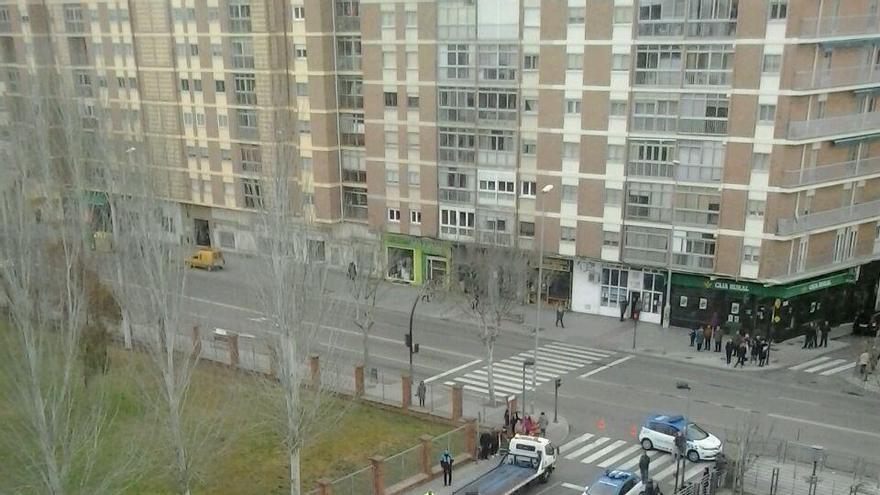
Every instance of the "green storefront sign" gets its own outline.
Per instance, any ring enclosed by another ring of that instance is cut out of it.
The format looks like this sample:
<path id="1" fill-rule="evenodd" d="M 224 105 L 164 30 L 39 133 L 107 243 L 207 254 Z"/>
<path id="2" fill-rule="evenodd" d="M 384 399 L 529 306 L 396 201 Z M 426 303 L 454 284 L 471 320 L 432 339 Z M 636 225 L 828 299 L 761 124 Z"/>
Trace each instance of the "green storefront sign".
<path id="1" fill-rule="evenodd" d="M 752 282 L 730 280 L 726 279 L 713 279 L 703 276 L 683 274 L 673 274 L 672 283 L 677 286 L 734 292 L 739 294 L 770 298 L 789 299 L 801 295 L 831 287 L 852 283 L 856 281 L 856 273 L 853 268 L 848 270 L 827 275 L 817 279 L 785 285 L 765 285 Z"/>
<path id="2" fill-rule="evenodd" d="M 420 238 L 397 234 L 385 234 L 383 241 L 389 267 L 388 278 L 409 282 L 415 285 L 424 284 L 426 275 L 430 278 L 437 275 L 441 270 L 444 274 L 448 269 L 448 262 L 451 256 L 451 250 L 448 244 L 428 238 Z M 408 256 L 399 257 L 401 252 L 411 253 L 410 261 L 406 261 Z"/>

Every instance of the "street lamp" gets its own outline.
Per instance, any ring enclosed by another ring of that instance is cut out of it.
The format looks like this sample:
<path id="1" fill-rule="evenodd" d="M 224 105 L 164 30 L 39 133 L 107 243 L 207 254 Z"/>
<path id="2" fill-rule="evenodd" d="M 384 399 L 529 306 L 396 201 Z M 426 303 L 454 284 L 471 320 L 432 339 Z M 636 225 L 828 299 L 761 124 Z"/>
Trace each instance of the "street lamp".
<path id="1" fill-rule="evenodd" d="M 685 448 L 683 453 L 680 453 L 681 465 L 680 471 L 678 462 L 676 463 L 675 484 L 675 490 L 678 490 L 679 486 L 679 471 L 681 474 L 681 485 L 683 485 L 686 468 L 686 464 L 688 448 L 688 432 L 690 420 L 690 411 L 691 393 L 692 389 L 688 383 L 683 381 L 676 382 L 676 389 L 681 390 L 687 390 L 687 403 L 685 420 L 684 439 Z"/>
<path id="2" fill-rule="evenodd" d="M 536 314 L 534 337 L 534 354 L 532 364 L 536 363 L 538 359 L 539 337 L 540 323 L 542 307 L 542 301 L 541 297 L 543 282 L 544 235 L 545 225 L 544 213 L 542 200 L 544 195 L 553 190 L 554 185 L 547 183 L 541 190 L 537 199 L 538 213 L 541 217 L 541 224 L 539 242 L 538 277 L 536 295 L 537 295 Z M 537 366 L 533 366 L 532 381 L 533 390 L 537 390 Z M 534 414 L 534 398 L 531 407 Z M 525 408 L 525 397 L 523 406 Z"/>
<path id="3" fill-rule="evenodd" d="M 670 231 L 667 249 L 667 272 L 665 302 L 663 310 L 663 314 L 661 320 L 662 328 L 669 329 L 671 314 L 671 291 L 672 269 L 672 255 L 674 234 L 674 227 Z M 675 189 L 677 183 L 676 179 L 678 169 L 681 164 L 679 160 L 673 160 L 673 185 Z M 675 214 L 675 209 L 674 192 L 673 190 L 672 213 L 672 222 L 674 226 Z M 666 344 L 667 338 L 663 338 L 663 354 L 666 354 Z"/>
<path id="4" fill-rule="evenodd" d="M 531 358 L 525 358 L 522 364 L 523 373 L 522 380 L 522 415 L 525 419 L 526 390 L 525 377 L 525 367 L 530 366 L 535 367 L 535 360 Z"/>

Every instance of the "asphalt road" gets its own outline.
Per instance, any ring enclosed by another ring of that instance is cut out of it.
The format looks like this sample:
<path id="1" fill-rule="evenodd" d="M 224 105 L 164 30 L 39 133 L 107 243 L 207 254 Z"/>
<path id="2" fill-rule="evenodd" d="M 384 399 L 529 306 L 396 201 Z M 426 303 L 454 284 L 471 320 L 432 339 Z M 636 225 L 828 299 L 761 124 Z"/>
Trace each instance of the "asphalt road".
<path id="1" fill-rule="evenodd" d="M 756 372 L 736 372 L 641 355 L 581 379 L 588 367 L 559 374 L 565 380 L 559 396 L 559 411 L 571 424 L 570 440 L 589 433 L 625 450 L 635 445 L 633 431 L 651 411 L 690 413 L 692 419 L 723 439 L 732 436 L 751 414 L 762 424 L 762 435 L 824 446 L 827 450 L 862 456 L 880 465 L 880 403 L 877 396 L 846 383 L 840 375 L 823 376 L 785 369 Z M 193 272 L 188 282 L 189 311 L 205 325 L 256 334 L 261 331 L 259 304 L 248 287 L 253 283 L 242 269 L 231 268 L 221 272 Z M 471 324 L 416 315 L 416 340 L 422 347 L 414 362 L 417 380 L 451 370 L 483 358 L 482 349 Z M 411 301 L 401 301 L 401 310 L 376 309 L 376 324 L 370 343 L 372 365 L 384 373 L 397 376 L 409 369 L 408 353 L 403 344 Z M 362 339 L 351 319 L 351 308 L 339 302 L 327 324 L 337 331 L 322 334 L 322 347 L 336 349 L 343 360 L 352 363 L 361 360 Z M 551 483 L 531 488 L 530 494 L 571 494 L 604 470 L 593 462 L 580 462 L 592 456 L 589 451 L 579 458 L 562 459 Z M 525 333 L 504 333 L 495 350 L 497 361 L 533 348 L 533 338 Z M 553 410 L 553 380 L 539 387 L 537 399 L 540 409 Z M 852 349 L 843 349 L 830 357 L 851 359 Z M 677 382 L 688 382 L 692 392 L 676 389 Z M 456 377 L 480 365 L 473 365 L 443 378 Z M 672 488 L 664 484 L 664 492 Z"/>

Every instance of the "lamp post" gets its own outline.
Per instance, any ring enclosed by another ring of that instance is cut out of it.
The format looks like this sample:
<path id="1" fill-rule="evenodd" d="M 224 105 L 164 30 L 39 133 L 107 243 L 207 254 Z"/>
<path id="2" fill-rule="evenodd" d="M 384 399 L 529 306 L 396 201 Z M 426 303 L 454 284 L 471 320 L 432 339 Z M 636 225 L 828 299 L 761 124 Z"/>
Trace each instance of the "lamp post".
<path id="1" fill-rule="evenodd" d="M 523 373 L 522 378 L 522 415 L 525 419 L 526 393 L 526 386 L 525 367 L 530 366 L 535 367 L 535 360 L 531 358 L 525 358 L 522 364 Z"/>
<path id="2" fill-rule="evenodd" d="M 671 292 L 673 239 L 674 228 L 670 230 L 667 248 L 667 261 L 666 294 L 665 292 L 663 314 L 661 320 L 662 328 L 668 329 L 670 325 L 671 311 Z M 680 165 L 680 160 L 673 160 L 673 186 L 675 190 L 677 183 L 676 178 L 678 169 Z M 666 342 L 668 338 L 668 330 L 665 330 L 666 336 L 663 340 L 662 354 L 666 355 Z M 672 222 L 674 226 L 675 210 L 675 200 L 674 195 L 675 191 L 673 191 L 672 212 Z"/>
<path id="3" fill-rule="evenodd" d="M 534 339 L 533 362 L 532 384 L 533 390 L 537 390 L 537 367 L 534 363 L 537 363 L 538 357 L 539 339 L 539 335 L 542 305 L 543 269 L 544 247 L 544 239 L 545 223 L 542 197 L 554 189 L 554 185 L 548 184 L 541 189 L 540 194 L 537 199 L 538 213 L 541 217 L 541 224 L 539 242 L 538 276 L 536 293 L 537 297 Z M 530 408 L 534 414 L 534 398 Z M 523 407 L 525 407 L 525 396 L 524 401 Z"/>
<path id="4" fill-rule="evenodd" d="M 676 389 L 681 390 L 687 390 L 687 400 L 684 435 L 684 452 L 680 456 L 681 467 L 680 471 L 678 462 L 676 463 L 675 484 L 675 490 L 677 491 L 680 485 L 684 485 L 684 477 L 686 469 L 686 464 L 688 448 L 688 433 L 690 418 L 691 386 L 686 382 L 681 381 L 676 383 Z M 681 474 L 681 481 L 679 484 L 679 471 Z"/>

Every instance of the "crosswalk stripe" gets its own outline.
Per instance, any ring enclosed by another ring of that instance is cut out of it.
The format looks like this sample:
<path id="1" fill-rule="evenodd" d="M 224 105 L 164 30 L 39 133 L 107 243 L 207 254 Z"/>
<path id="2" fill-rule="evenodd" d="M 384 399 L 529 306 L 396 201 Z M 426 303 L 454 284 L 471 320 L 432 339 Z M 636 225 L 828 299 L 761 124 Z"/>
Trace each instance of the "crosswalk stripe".
<path id="1" fill-rule="evenodd" d="M 813 365 L 830 359 L 830 357 L 820 357 L 788 368 L 790 370 L 799 370 Z"/>
<path id="2" fill-rule="evenodd" d="M 855 367 L 857 363 L 853 362 L 849 363 L 829 370 L 827 370 L 820 373 L 818 375 L 827 376 L 843 371 L 850 369 Z"/>
<path id="3" fill-rule="evenodd" d="M 695 476 L 705 469 L 705 466 L 699 464 L 695 464 L 691 469 L 686 470 L 684 478 L 686 482 L 690 480 Z"/>
<path id="4" fill-rule="evenodd" d="M 538 365 L 549 364 L 556 367 L 566 369 L 573 368 L 579 367 L 573 363 L 560 362 L 545 355 L 542 359 L 542 355 L 539 351 L 538 358 Z M 529 359 L 534 357 L 533 351 L 526 351 L 508 359 L 513 359 L 515 358 L 521 360 Z"/>
<path id="5" fill-rule="evenodd" d="M 641 445 L 631 445 L 630 447 L 605 460 L 598 464 L 598 467 L 603 468 L 607 468 L 613 465 L 625 457 L 641 449 Z"/>
<path id="6" fill-rule="evenodd" d="M 460 382 L 464 384 L 472 385 L 479 388 L 484 391 L 484 393 L 488 394 L 488 386 L 487 382 L 461 377 L 458 377 L 454 380 Z M 532 390 L 527 383 L 526 388 L 528 391 Z M 496 384 L 496 392 L 499 388 Z M 521 393 L 521 390 L 516 392 L 517 393 Z"/>
<path id="7" fill-rule="evenodd" d="M 590 464 L 612 452 L 621 446 L 626 444 L 626 441 L 622 440 L 617 440 L 611 444 L 583 459 L 580 462 L 584 464 Z"/>
<path id="8" fill-rule="evenodd" d="M 507 371 L 514 372 L 516 375 L 521 377 L 522 369 L 521 365 L 517 366 L 499 362 L 493 365 L 497 368 L 503 369 Z M 557 374 L 548 373 L 538 370 L 538 376 L 544 376 L 548 378 L 554 378 L 559 375 Z M 527 368 L 527 373 L 531 373 L 530 372 Z"/>
<path id="9" fill-rule="evenodd" d="M 594 435 L 590 433 L 586 433 L 566 443 L 559 447 L 559 449 L 563 454 L 568 448 L 582 443 L 588 440 L 594 436 Z"/>
<path id="10" fill-rule="evenodd" d="M 573 483 L 564 482 L 559 485 L 565 488 L 573 490 L 577 492 L 581 492 L 585 489 L 584 486 L 572 484 Z"/>
<path id="11" fill-rule="evenodd" d="M 560 374 L 566 374 L 574 370 L 578 368 L 576 367 L 559 365 L 551 363 L 549 363 L 545 360 L 540 359 L 540 356 L 537 365 L 539 371 L 543 370 L 546 371 L 551 371 Z M 526 357 L 514 356 L 516 357 L 509 358 L 510 360 L 517 359 L 521 368 L 522 364 L 521 363 L 525 361 Z M 528 369 L 526 373 L 531 373 Z M 528 358 L 532 358 L 529 355 Z"/>
<path id="12" fill-rule="evenodd" d="M 804 372 L 809 373 L 813 373 L 821 369 L 832 367 L 842 364 L 847 361 L 841 359 L 835 359 L 821 364 L 804 370 Z"/>
<path id="13" fill-rule="evenodd" d="M 494 365 L 493 368 L 493 373 L 496 378 L 501 377 L 502 379 L 518 383 L 522 381 L 522 375 L 521 371 L 517 372 Z M 488 368 L 478 370 L 474 370 L 473 373 L 482 374 L 488 375 Z"/>
<path id="14" fill-rule="evenodd" d="M 539 358 L 543 358 L 553 362 L 574 365 L 580 367 L 584 365 L 584 363 L 590 363 L 596 360 L 591 360 L 579 358 L 561 357 L 555 354 L 544 351 L 538 351 Z"/>
<path id="15" fill-rule="evenodd" d="M 600 437 L 592 443 L 580 448 L 565 456 L 566 459 L 573 459 L 577 458 L 586 453 L 604 444 L 610 440 L 610 438 L 604 437 Z"/>
<path id="16" fill-rule="evenodd" d="M 621 465 L 616 467 L 616 469 L 625 470 L 630 470 L 634 468 L 638 464 L 640 456 L 636 456 L 625 463 Z M 663 454 L 659 451 L 649 451 L 648 454 L 649 457 L 652 461 Z"/>
<path id="17" fill-rule="evenodd" d="M 663 481 L 674 473 L 676 468 L 674 461 L 670 465 L 655 475 L 650 476 L 655 480 L 658 481 Z"/>
<path id="18" fill-rule="evenodd" d="M 615 353 L 611 352 L 600 352 L 589 350 L 585 350 L 560 346 L 559 345 L 549 344 L 543 348 L 549 350 L 570 355 L 574 357 L 577 357 L 593 359 L 605 359 L 610 357 Z"/>
<path id="19" fill-rule="evenodd" d="M 494 386 L 496 393 L 500 391 L 509 394 L 520 394 L 522 391 L 522 384 L 518 383 L 515 387 L 500 382 L 496 379 L 494 382 Z M 480 381 L 480 385 L 485 386 L 488 390 L 488 376 L 486 379 Z M 528 387 L 528 383 L 526 386 Z"/>
<path id="20" fill-rule="evenodd" d="M 633 355 L 629 355 L 604 365 L 580 375 L 580 378 L 586 378 L 593 375 L 610 368 L 614 366 L 622 363 L 635 357 Z"/>

